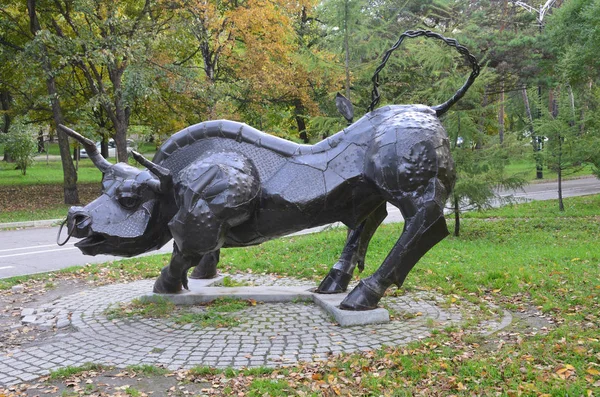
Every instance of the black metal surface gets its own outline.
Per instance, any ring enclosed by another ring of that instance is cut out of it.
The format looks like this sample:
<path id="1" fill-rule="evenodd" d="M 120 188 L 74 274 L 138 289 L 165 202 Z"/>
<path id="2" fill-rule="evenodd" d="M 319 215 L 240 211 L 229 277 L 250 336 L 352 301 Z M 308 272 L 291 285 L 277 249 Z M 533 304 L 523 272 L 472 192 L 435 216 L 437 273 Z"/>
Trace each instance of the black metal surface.
<path id="1" fill-rule="evenodd" d="M 390 203 L 399 208 L 405 220 L 405 226 L 392 250 L 374 274 L 362 280 L 340 306 L 351 311 L 374 309 L 390 284 L 401 285 L 409 271 L 426 252 L 448 234 L 443 213 L 444 204 L 454 184 L 455 174 L 447 135 L 437 116 L 438 109 L 422 105 L 393 105 L 372 111 L 344 130 L 314 145 L 301 145 L 269 135 L 241 123 L 224 120 L 203 122 L 180 131 L 167 140 L 151 162 L 135 152 L 134 157 L 149 169 L 141 170 L 122 163 L 108 166 L 98 161 L 103 174 L 103 195 L 85 207 L 70 208 L 67 222 L 70 235 L 84 239 L 76 244 L 87 255 L 106 254 L 129 256 L 159 248 L 172 238 L 175 242 L 170 264 L 164 268 L 155 283 L 154 292 L 175 293 L 186 287 L 188 269 L 195 267 L 191 277 L 206 278 L 215 276 L 221 248 L 249 246 L 307 228 L 340 221 L 352 229 L 339 260 L 317 290 L 325 294 L 345 291 L 356 267 L 362 270 L 369 241 L 386 215 L 385 204 Z M 85 144 L 85 139 L 71 130 L 65 131 Z"/>

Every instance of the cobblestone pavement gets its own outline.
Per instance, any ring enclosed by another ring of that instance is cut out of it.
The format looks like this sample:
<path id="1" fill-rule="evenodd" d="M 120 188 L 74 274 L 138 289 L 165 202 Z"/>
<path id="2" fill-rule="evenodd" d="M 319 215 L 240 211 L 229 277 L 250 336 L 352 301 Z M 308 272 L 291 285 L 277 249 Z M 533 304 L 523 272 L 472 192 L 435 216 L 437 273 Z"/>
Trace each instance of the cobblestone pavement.
<path id="1" fill-rule="evenodd" d="M 41 327 L 51 327 L 57 331 L 53 336 L 42 341 L 35 341 L 0 356 L 0 386 L 31 381 L 60 367 L 81 365 L 90 362 L 121 367 L 138 364 L 161 364 L 173 370 L 201 365 L 223 368 L 228 367 L 277 366 L 288 365 L 303 361 L 321 360 L 332 354 L 377 349 L 384 345 L 401 345 L 430 335 L 432 329 L 458 325 L 470 315 L 463 304 L 460 308 L 441 308 L 440 303 L 446 299 L 426 293 L 410 293 L 397 297 L 385 297 L 381 303 L 404 319 L 381 324 L 343 328 L 336 325 L 322 310 L 312 303 L 289 303 L 261 304 L 249 307 L 238 314 L 241 324 L 231 328 L 202 328 L 189 324 L 179 325 L 167 319 L 130 319 L 108 320 L 103 313 L 111 304 L 128 301 L 145 294 L 152 289 L 153 280 L 143 280 L 126 284 L 109 285 L 73 294 L 38 307 L 23 309 L 24 320 Z M 313 283 L 290 279 L 261 276 L 240 275 L 234 277 L 259 285 L 291 285 L 313 287 Z M 504 326 L 507 319 L 488 319 L 485 323 L 485 332 Z"/>

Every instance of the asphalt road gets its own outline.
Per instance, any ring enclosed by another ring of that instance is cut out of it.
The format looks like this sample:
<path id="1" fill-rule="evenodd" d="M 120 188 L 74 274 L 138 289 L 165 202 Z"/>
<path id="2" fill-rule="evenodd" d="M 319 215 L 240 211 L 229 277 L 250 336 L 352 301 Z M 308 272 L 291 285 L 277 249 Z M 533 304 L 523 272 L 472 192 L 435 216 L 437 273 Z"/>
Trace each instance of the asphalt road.
<path id="1" fill-rule="evenodd" d="M 89 263 L 100 263 L 116 259 L 111 256 L 101 255 L 94 257 L 84 255 L 73 245 L 75 241 L 71 241 L 61 248 L 56 243 L 57 227 L 0 231 L 0 278 L 4 278 L 21 275 L 52 271 L 71 266 L 82 265 Z M 509 192 L 502 192 L 501 195 L 507 195 L 512 194 L 515 198 L 529 200 L 544 200 L 557 198 L 557 186 L 556 182 L 529 184 L 523 191 Z M 563 196 L 567 197 L 594 194 L 600 193 L 600 180 L 593 178 L 583 178 L 563 182 Z M 403 220 L 398 209 L 388 206 L 389 215 L 385 222 L 398 222 Z M 158 252 L 164 253 L 171 252 L 171 244 L 169 243 Z M 301 233 L 316 231 L 312 229 Z"/>

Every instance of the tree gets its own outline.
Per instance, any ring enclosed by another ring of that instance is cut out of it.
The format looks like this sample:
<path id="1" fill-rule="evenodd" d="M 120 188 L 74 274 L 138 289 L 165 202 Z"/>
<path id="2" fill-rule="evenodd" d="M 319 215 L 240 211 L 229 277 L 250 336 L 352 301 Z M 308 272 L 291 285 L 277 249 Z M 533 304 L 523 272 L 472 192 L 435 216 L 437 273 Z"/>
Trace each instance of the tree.
<path id="1" fill-rule="evenodd" d="M 538 122 L 538 128 L 548 139 L 545 150 L 545 161 L 549 168 L 557 173 L 558 179 L 557 183 L 558 191 L 559 210 L 564 212 L 564 205 L 562 191 L 562 181 L 564 176 L 581 169 L 585 162 L 591 160 L 590 155 L 593 156 L 593 150 L 590 154 L 589 148 L 595 140 L 593 134 L 581 134 L 579 120 L 577 120 L 577 113 L 574 103 L 574 97 L 571 88 L 558 87 L 553 92 L 556 99 L 552 102 L 553 106 Z"/>
<path id="2" fill-rule="evenodd" d="M 27 167 L 33 163 L 35 154 L 37 153 L 37 142 L 35 138 L 36 131 L 29 125 L 25 124 L 20 120 L 17 120 L 12 123 L 8 133 L 0 135 L 0 141 L 4 146 L 5 152 L 9 153 L 12 160 L 23 175 L 26 175 Z"/>
<path id="3" fill-rule="evenodd" d="M 54 123 L 57 129 L 64 179 L 64 198 L 66 204 L 75 204 L 79 202 L 79 198 L 76 184 L 77 178 L 77 174 L 70 157 L 68 138 L 64 133 L 58 129 L 58 125 L 63 124 L 64 120 L 56 83 L 55 71 L 50 59 L 48 48 L 42 39 L 43 35 L 37 12 L 37 5 L 36 0 L 27 0 L 27 9 L 29 17 L 29 28 L 34 38 L 31 43 L 32 52 L 42 68 L 50 101 Z"/>
<path id="4" fill-rule="evenodd" d="M 521 188 L 525 182 L 519 175 L 507 175 L 505 170 L 509 157 L 505 141 L 504 145 L 494 143 L 479 149 L 474 150 L 468 147 L 455 147 L 452 152 L 457 172 L 457 179 L 451 197 L 451 209 L 455 217 L 454 235 L 458 237 L 460 233 L 460 213 L 466 210 L 483 210 L 503 202 L 509 201 L 511 199 L 501 197 L 498 192 L 499 189 L 512 190 Z"/>
<path id="5" fill-rule="evenodd" d="M 44 18 L 47 33 L 44 37 L 46 45 L 51 48 L 60 61 L 77 69 L 86 83 L 92 96 L 88 99 L 92 108 L 101 107 L 113 126 L 118 160 L 127 161 L 126 138 L 131 118 L 132 109 L 136 102 L 152 93 L 152 74 L 147 72 L 152 54 L 152 38 L 159 35 L 168 17 L 169 9 L 158 1 L 150 0 L 134 0 L 123 2 L 107 2 L 96 0 L 82 0 L 75 1 L 56 1 L 45 11 Z"/>

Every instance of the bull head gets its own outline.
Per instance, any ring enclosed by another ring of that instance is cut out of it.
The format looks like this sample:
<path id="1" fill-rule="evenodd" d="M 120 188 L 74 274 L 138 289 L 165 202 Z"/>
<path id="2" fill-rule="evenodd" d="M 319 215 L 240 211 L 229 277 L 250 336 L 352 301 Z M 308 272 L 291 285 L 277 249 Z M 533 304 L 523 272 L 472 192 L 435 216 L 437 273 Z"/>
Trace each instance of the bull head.
<path id="1" fill-rule="evenodd" d="M 131 256 L 159 248 L 172 238 L 166 224 L 176 211 L 174 207 L 172 175 L 169 170 L 148 160 L 140 154 L 132 151 L 134 158 L 148 169 L 141 170 L 124 163 L 112 164 L 101 156 L 93 142 L 67 127 L 59 125 L 62 130 L 84 146 L 91 160 L 102 173 L 102 195 L 85 207 L 71 207 L 68 214 L 67 221 L 69 235 L 83 239 L 74 245 L 87 255 L 108 254 L 123 256 Z"/>

